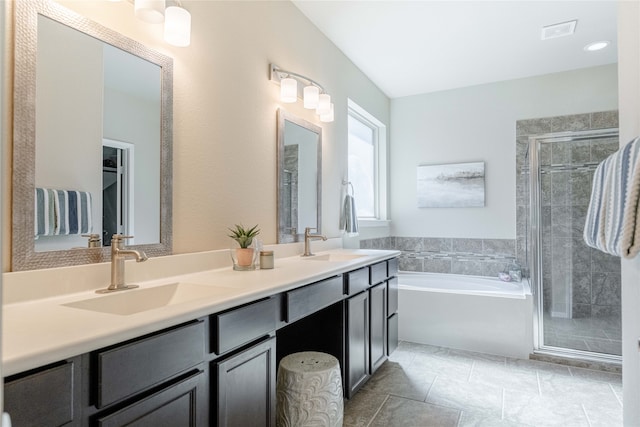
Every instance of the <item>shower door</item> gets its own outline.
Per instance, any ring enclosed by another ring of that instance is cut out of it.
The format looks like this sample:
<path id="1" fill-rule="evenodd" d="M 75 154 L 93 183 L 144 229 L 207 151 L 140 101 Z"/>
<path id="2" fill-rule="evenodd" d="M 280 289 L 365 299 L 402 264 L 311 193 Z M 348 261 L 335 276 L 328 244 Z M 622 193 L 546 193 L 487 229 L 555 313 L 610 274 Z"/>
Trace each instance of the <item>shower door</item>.
<path id="1" fill-rule="evenodd" d="M 583 230 L 591 192 L 594 170 L 599 163 L 618 149 L 618 129 L 599 130 L 538 135 L 529 138 L 529 150 L 531 213 L 532 283 L 537 306 L 537 326 L 536 347 L 538 351 L 594 359 L 617 360 L 621 354 L 621 279 L 620 258 L 611 256 L 586 246 L 583 239 Z"/>

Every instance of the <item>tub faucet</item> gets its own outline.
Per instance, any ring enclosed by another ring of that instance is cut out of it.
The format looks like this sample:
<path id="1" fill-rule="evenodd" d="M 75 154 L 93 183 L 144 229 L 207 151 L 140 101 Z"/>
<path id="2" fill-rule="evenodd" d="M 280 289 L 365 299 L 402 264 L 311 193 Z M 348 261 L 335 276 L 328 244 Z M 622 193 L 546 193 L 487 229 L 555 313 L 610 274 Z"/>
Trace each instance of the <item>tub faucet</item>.
<path id="1" fill-rule="evenodd" d="M 310 245 L 310 241 L 314 239 L 321 239 L 326 242 L 327 238 L 323 235 L 319 234 L 311 234 L 310 231 L 318 229 L 306 226 L 304 236 L 304 250 L 303 257 L 315 255 L 311 251 Z"/>
<path id="2" fill-rule="evenodd" d="M 131 249 L 123 249 L 124 239 L 134 237 L 132 236 L 124 236 L 120 234 L 113 234 L 111 242 L 111 282 L 108 288 L 97 291 L 99 293 L 105 293 L 129 289 L 137 288 L 139 285 L 126 285 L 124 278 L 124 268 L 125 264 L 124 262 L 127 257 L 134 257 L 137 262 L 143 262 L 148 259 L 147 255 L 142 251 L 139 251 Z"/>

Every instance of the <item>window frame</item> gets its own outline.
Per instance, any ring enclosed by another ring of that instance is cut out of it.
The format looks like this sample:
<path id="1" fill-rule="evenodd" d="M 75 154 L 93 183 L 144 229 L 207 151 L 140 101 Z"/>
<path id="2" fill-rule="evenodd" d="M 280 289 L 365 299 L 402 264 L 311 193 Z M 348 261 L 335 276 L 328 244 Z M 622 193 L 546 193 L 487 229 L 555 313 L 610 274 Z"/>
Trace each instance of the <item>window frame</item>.
<path id="1" fill-rule="evenodd" d="M 374 216 L 358 216 L 358 220 L 362 226 L 381 226 L 387 224 L 387 172 L 388 168 L 387 163 L 387 126 L 363 108 L 350 99 L 348 99 L 348 105 L 347 118 L 351 117 L 373 130 L 374 160 Z M 347 143 L 349 143 L 349 131 L 347 128 Z M 349 168 L 348 159 L 347 160 L 347 176 Z M 358 199 L 356 193 L 356 203 Z"/>

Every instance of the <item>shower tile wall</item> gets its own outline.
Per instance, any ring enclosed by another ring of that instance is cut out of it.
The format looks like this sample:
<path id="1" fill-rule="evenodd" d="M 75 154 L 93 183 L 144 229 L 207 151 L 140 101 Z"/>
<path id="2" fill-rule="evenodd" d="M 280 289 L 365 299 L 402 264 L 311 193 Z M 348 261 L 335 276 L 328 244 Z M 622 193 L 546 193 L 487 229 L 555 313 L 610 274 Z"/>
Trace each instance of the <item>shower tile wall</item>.
<path id="1" fill-rule="evenodd" d="M 409 271 L 486 276 L 496 277 L 499 272 L 503 271 L 516 260 L 516 241 L 512 239 L 470 239 L 448 238 L 410 237 L 385 237 L 380 238 L 361 240 L 360 247 L 364 249 L 387 249 L 398 250 L 402 252 L 399 263 L 400 270 Z"/>
<path id="2" fill-rule="evenodd" d="M 599 162 L 618 149 L 618 139 L 601 139 L 581 142 L 543 144 L 540 151 L 542 199 L 541 225 L 545 239 L 542 243 L 543 260 L 544 306 L 553 316 L 580 318 L 587 317 L 620 319 L 620 260 L 584 245 L 582 234 L 589 200 L 594 169 Z M 618 116 L 616 111 L 518 121 L 516 126 L 517 138 L 517 156 L 516 160 L 517 182 L 517 258 L 524 266 L 528 255 L 526 251 L 529 214 L 529 182 L 528 165 L 525 161 L 529 135 L 553 132 L 613 128 L 618 127 Z"/>
<path id="3" fill-rule="evenodd" d="M 288 218 L 288 223 L 284 225 L 297 230 L 298 226 L 298 180 L 299 148 L 298 144 L 289 144 L 284 146 L 284 168 L 287 175 L 285 178 L 285 187 L 287 196 L 285 199 L 285 211 L 291 212 L 291 214 Z"/>

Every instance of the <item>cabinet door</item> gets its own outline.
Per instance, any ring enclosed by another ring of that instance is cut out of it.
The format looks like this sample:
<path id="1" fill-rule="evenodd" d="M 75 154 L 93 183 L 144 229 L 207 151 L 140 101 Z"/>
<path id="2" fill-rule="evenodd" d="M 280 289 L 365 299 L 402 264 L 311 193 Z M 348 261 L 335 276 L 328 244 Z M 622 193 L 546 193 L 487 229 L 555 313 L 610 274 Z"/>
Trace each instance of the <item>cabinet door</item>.
<path id="1" fill-rule="evenodd" d="M 388 280 L 388 311 L 387 313 L 389 317 L 398 311 L 398 291 L 399 293 L 398 284 L 398 279 L 399 278 L 395 277 Z"/>
<path id="2" fill-rule="evenodd" d="M 78 358 L 69 361 L 65 361 L 58 365 L 51 366 L 22 377 L 13 377 L 7 378 L 4 390 L 4 408 L 10 415 L 12 419 L 12 425 L 16 427 L 43 426 L 69 426 L 80 425 L 79 406 L 80 398 L 78 394 L 80 389 L 77 379 L 77 375 L 80 371 Z"/>
<path id="3" fill-rule="evenodd" d="M 399 341 L 398 334 L 398 312 L 388 318 L 388 327 L 387 331 L 388 339 L 388 355 L 390 355 L 397 349 Z"/>
<path id="4" fill-rule="evenodd" d="M 347 360 L 345 377 L 347 398 L 351 398 L 357 391 L 369 378 L 369 311 L 369 292 L 365 291 L 347 300 L 347 328 L 346 332 L 347 342 L 346 356 Z"/>
<path id="5" fill-rule="evenodd" d="M 98 427 L 117 427 L 121 426 L 142 427 L 188 427 L 205 426 L 207 422 L 207 415 L 205 411 L 208 405 L 207 400 L 205 374 L 201 371 L 195 371 L 193 374 L 144 399 L 108 415 L 100 416 L 97 420 Z"/>
<path id="6" fill-rule="evenodd" d="M 221 361 L 216 363 L 217 369 L 217 425 L 221 427 L 226 426 L 230 427 L 243 426 L 259 427 L 264 426 L 275 426 L 276 356 L 276 338 L 271 338 Z"/>
<path id="7" fill-rule="evenodd" d="M 370 372 L 372 375 L 385 361 L 387 357 L 386 345 L 387 343 L 387 313 L 386 309 L 387 303 L 387 283 L 384 282 L 369 289 L 370 295 Z"/>

